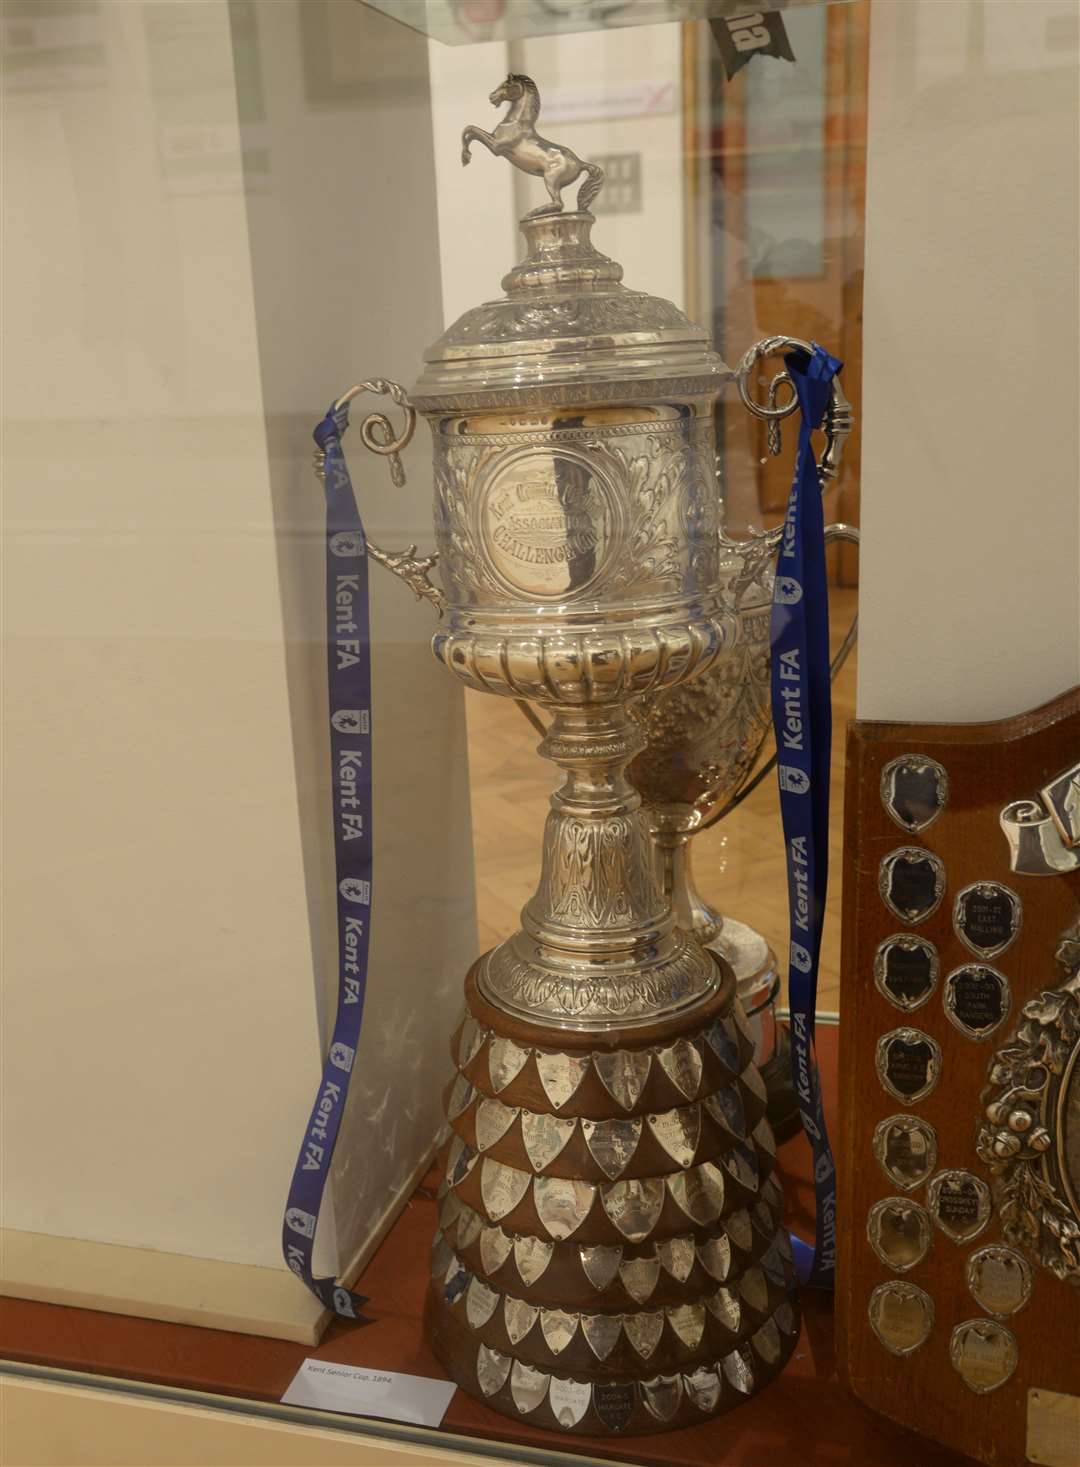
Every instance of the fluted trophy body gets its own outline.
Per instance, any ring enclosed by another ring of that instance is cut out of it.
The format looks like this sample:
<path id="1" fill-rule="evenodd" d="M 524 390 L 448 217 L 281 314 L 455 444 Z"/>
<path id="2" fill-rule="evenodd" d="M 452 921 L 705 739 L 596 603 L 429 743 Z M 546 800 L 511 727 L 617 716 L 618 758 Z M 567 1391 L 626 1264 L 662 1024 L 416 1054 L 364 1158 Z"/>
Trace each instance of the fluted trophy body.
<path id="1" fill-rule="evenodd" d="M 491 97 L 511 107 L 493 134 L 467 128 L 464 147 L 477 140 L 544 177 L 552 202 L 522 221 L 527 257 L 504 279 L 505 296 L 466 313 L 430 350 L 410 401 L 432 429 L 436 558 L 370 551 L 440 609 L 434 655 L 470 688 L 526 702 L 548 719 L 539 751 L 562 772 L 544 830 L 539 881 L 516 932 L 476 962 L 466 980 L 466 1014 L 451 1043 L 455 1069 L 445 1097 L 451 1136 L 433 1254 L 426 1322 L 438 1357 L 461 1386 L 500 1411 L 535 1425 L 598 1435 L 650 1432 L 700 1421 L 746 1399 L 781 1369 L 799 1333 L 792 1266 L 761 1079 L 730 966 L 678 923 L 652 844 L 652 822 L 626 769 L 647 747 L 638 707 L 689 688 L 738 648 L 739 614 L 724 574 L 713 421 L 715 401 L 733 377 L 700 330 L 671 304 L 623 286 L 620 267 L 594 249 L 590 213 L 561 211 L 561 183 L 585 174 L 581 197 L 594 198 L 602 178 L 596 167 L 528 132 L 540 103 L 532 82 L 512 75 Z M 441 588 L 426 578 L 437 561 Z"/>

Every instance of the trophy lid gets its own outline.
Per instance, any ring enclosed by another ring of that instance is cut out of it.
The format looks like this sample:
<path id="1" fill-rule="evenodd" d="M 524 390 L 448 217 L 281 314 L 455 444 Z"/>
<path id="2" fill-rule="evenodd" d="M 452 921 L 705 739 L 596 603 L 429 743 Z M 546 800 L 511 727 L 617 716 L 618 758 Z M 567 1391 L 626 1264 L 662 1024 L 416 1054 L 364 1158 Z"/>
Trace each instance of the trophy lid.
<path id="1" fill-rule="evenodd" d="M 670 302 L 622 285 L 623 267 L 597 250 L 589 238 L 595 220 L 587 207 L 603 186 L 603 170 L 537 135 L 532 125 L 539 110 L 539 93 L 530 78 L 512 74 L 490 97 L 512 105 L 492 136 L 470 127 L 463 132 L 463 161 L 467 161 L 470 140 L 497 141 L 497 150 L 526 171 L 543 175 L 553 201 L 521 219 L 527 255 L 502 281 L 505 297 L 469 309 L 425 353 L 425 366 L 412 397 L 418 409 L 428 412 L 479 407 L 561 404 L 647 398 L 676 389 L 682 396 L 715 393 L 733 374 L 710 348 L 707 333 Z M 584 174 L 576 212 L 563 212 L 560 190 Z"/>

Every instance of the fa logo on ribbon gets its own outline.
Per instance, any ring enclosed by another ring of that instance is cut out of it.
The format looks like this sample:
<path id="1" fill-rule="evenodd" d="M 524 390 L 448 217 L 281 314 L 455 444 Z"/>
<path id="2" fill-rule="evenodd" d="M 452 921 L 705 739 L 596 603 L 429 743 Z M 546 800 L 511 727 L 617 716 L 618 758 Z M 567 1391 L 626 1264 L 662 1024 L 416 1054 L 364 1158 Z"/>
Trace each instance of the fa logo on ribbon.
<path id="1" fill-rule="evenodd" d="M 775 598 L 778 603 L 788 605 L 794 604 L 801 600 L 803 594 L 801 585 L 794 577 L 783 576 L 776 578 L 775 587 Z"/>
<path id="2" fill-rule="evenodd" d="M 356 1317 L 350 1294 L 345 1288 L 338 1287 L 333 1290 L 333 1305 L 335 1312 L 339 1315 L 351 1318 Z"/>
<path id="3" fill-rule="evenodd" d="M 336 1042 L 330 1047 L 329 1056 L 330 1063 L 337 1068 L 346 1072 L 350 1072 L 352 1067 L 355 1055 L 355 1049 L 341 1042 Z"/>
<path id="4" fill-rule="evenodd" d="M 331 717 L 331 724 L 336 731 L 344 735 L 361 734 L 366 734 L 370 732 L 370 715 L 367 709 L 342 709 L 333 713 Z"/>
<path id="5" fill-rule="evenodd" d="M 826 1154 L 819 1158 L 815 1166 L 815 1181 L 820 1184 L 826 1181 L 832 1174 L 834 1170 L 834 1165 L 830 1155 Z"/>
<path id="6" fill-rule="evenodd" d="M 360 556 L 365 549 L 361 535 L 357 532 L 339 532 L 330 537 L 329 546 L 332 554 L 340 558 L 355 558 Z"/>
<path id="7" fill-rule="evenodd" d="M 802 973 L 808 973 L 812 965 L 811 953 L 799 943 L 792 942 L 790 946 L 790 964 Z"/>
<path id="8" fill-rule="evenodd" d="M 293 1231 L 304 1237 L 313 1238 L 315 1230 L 316 1220 L 315 1216 L 296 1207 L 288 1208 L 285 1218 L 286 1225 Z"/>
<path id="9" fill-rule="evenodd" d="M 810 789 L 810 780 L 808 775 L 797 767 L 780 765 L 778 769 L 779 783 L 782 791 L 797 794 L 804 794 Z"/>
<path id="10" fill-rule="evenodd" d="M 346 877 L 339 884 L 339 891 L 346 900 L 359 904 L 370 905 L 371 885 L 369 881 L 365 881 L 358 878 Z"/>

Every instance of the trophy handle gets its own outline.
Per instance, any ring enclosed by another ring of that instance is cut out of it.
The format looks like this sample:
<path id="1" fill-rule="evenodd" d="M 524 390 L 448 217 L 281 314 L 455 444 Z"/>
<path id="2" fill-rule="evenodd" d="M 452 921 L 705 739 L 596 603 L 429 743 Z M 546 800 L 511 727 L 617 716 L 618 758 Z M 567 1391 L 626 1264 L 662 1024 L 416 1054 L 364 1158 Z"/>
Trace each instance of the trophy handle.
<path id="1" fill-rule="evenodd" d="M 365 446 L 378 455 L 388 458 L 392 481 L 396 487 L 403 487 L 406 481 L 400 453 L 410 442 L 415 430 L 417 415 L 403 388 L 395 382 L 385 379 L 373 379 L 353 385 L 334 403 L 337 410 L 364 392 L 389 396 L 404 412 L 404 424 L 400 435 L 395 438 L 392 424 L 384 413 L 374 412 L 367 415 L 360 424 L 360 436 Z M 366 538 L 368 557 L 397 576 L 413 591 L 417 598 L 430 601 L 440 619 L 446 606 L 443 593 L 430 579 L 430 571 L 437 565 L 438 553 L 419 557 L 415 543 L 400 551 L 388 551 Z M 318 450 L 314 457 L 316 474 L 322 481 L 325 471 L 325 455 Z"/>

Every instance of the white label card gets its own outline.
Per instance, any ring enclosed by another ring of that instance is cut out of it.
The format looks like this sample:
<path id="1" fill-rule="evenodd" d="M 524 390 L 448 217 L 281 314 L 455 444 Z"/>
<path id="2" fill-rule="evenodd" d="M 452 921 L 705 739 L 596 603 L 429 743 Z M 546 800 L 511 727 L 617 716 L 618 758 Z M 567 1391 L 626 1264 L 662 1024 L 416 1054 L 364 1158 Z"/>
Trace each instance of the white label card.
<path id="1" fill-rule="evenodd" d="M 401 1373 L 347 1365 L 308 1357 L 304 1362 L 281 1399 L 283 1404 L 351 1414 L 397 1420 L 432 1427 L 440 1424 L 456 1388 L 455 1383 Z"/>

